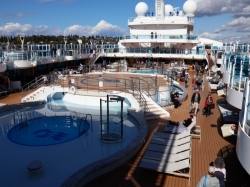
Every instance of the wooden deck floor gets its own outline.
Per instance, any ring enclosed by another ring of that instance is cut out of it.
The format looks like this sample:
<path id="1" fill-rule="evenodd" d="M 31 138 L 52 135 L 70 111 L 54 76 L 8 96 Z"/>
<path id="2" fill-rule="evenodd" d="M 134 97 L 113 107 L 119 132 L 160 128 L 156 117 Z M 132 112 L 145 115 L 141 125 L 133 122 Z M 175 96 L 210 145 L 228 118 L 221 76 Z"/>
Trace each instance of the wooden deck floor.
<path id="1" fill-rule="evenodd" d="M 229 178 L 231 182 L 230 187 L 241 187 L 245 184 L 250 182 L 250 176 L 245 171 L 238 160 L 235 150 L 236 140 L 237 137 L 232 136 L 225 139 L 221 135 L 220 126 L 221 124 L 219 111 L 216 105 L 215 109 L 212 109 L 213 114 L 207 117 L 203 116 L 201 111 L 198 112 L 197 117 L 197 123 L 202 127 L 202 138 L 201 142 L 197 139 L 192 139 L 191 162 L 191 175 L 190 186 L 195 187 L 200 179 L 207 171 L 209 163 L 215 159 L 218 154 L 223 157 L 225 161 L 227 173 L 227 178 Z M 190 103 L 192 91 L 191 88 L 191 82 L 190 80 L 188 89 L 189 95 L 186 101 L 177 109 L 172 109 L 171 113 L 171 117 L 167 118 L 148 121 L 149 130 L 145 144 L 138 154 L 125 164 L 118 168 L 97 178 L 85 185 L 87 187 L 155 187 L 184 187 L 188 186 L 188 179 L 144 169 L 138 167 L 141 159 L 154 132 L 156 131 L 163 132 L 167 120 L 181 121 L 189 117 L 189 112 L 188 107 Z M 4 99 L 0 100 L 0 103 L 14 104 L 20 101 L 20 94 L 14 94 Z M 209 92 L 208 85 L 205 86 L 205 91 L 200 91 L 201 97 L 201 102 L 198 109 L 202 110 L 206 97 Z M 223 97 L 218 97 L 216 93 L 211 93 L 215 103 Z"/>

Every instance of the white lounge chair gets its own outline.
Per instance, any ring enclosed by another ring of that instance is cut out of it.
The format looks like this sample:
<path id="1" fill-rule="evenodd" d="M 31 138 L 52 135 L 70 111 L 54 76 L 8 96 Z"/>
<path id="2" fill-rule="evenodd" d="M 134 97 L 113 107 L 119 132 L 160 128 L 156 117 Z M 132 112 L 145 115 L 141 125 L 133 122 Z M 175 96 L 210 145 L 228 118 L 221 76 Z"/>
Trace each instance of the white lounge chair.
<path id="1" fill-rule="evenodd" d="M 196 118 L 194 115 L 194 118 L 192 122 L 186 129 L 187 130 L 182 133 L 177 134 L 175 134 L 171 136 L 172 135 L 163 135 L 157 133 L 153 133 L 155 134 L 154 137 L 160 137 L 162 136 L 162 138 L 169 139 L 173 139 L 177 138 L 179 140 L 185 137 L 190 136 L 195 137 L 199 137 L 199 138 L 201 142 L 201 127 L 196 125 Z M 165 129 L 165 132 L 168 133 L 175 133 L 174 128 L 173 131 L 169 132 L 169 129 L 172 129 L 167 127 L 169 126 L 168 123 Z"/>
<path id="2" fill-rule="evenodd" d="M 190 171 L 188 173 L 184 172 L 186 173 L 182 172 L 186 169 L 190 170 L 190 162 L 189 159 L 182 160 L 178 162 L 170 163 L 162 161 L 153 160 L 149 159 L 145 159 L 143 158 L 140 163 L 139 167 L 148 169 L 156 171 L 170 174 L 180 176 L 189 178 L 189 181 L 188 186 L 190 182 Z"/>
<path id="3" fill-rule="evenodd" d="M 151 150 L 152 151 L 165 153 L 172 154 L 177 154 L 179 153 L 190 149 L 190 142 L 179 146 L 174 146 L 176 147 L 166 145 L 150 144 L 148 145 L 147 150 Z"/>
<path id="4" fill-rule="evenodd" d="M 168 162 L 172 163 L 175 162 L 189 158 L 190 158 L 190 150 L 185 151 L 178 154 L 171 154 L 158 152 L 147 150 L 144 155 L 143 158 L 144 159 L 148 159 L 161 161 Z"/>
<path id="5" fill-rule="evenodd" d="M 217 89 L 218 84 L 213 84 L 209 83 L 210 91 L 216 91 Z"/>
<path id="6" fill-rule="evenodd" d="M 152 144 L 166 145 L 173 146 L 178 146 L 182 145 L 191 141 L 191 140 L 190 136 L 183 138 L 179 140 L 172 139 L 168 139 L 160 138 L 153 137 L 150 142 Z"/>
<path id="7" fill-rule="evenodd" d="M 155 132 L 153 135 L 153 137 L 158 138 L 168 139 L 172 139 L 179 140 L 189 136 L 191 136 L 190 133 L 191 132 L 186 132 L 179 134 L 166 133 L 160 132 Z"/>
<path id="8" fill-rule="evenodd" d="M 190 132 L 192 128 L 196 125 L 196 116 L 194 116 L 193 119 L 192 123 L 187 127 L 186 127 L 179 129 L 179 127 L 180 126 L 170 125 L 168 121 L 164 131 L 167 132 L 175 133 L 179 133 Z"/>

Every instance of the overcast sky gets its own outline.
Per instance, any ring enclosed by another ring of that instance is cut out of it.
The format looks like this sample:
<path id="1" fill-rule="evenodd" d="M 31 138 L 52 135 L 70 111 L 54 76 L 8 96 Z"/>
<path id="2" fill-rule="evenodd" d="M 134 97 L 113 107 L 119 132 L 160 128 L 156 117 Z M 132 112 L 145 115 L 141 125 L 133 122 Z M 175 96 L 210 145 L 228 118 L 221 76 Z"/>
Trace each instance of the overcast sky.
<path id="1" fill-rule="evenodd" d="M 135 11 L 136 4 L 142 1 L 128 0 L 5 0 L 1 2 L 0 25 L 0 35 L 17 35 L 21 34 L 30 35 L 63 35 L 74 34 L 82 36 L 96 35 L 105 36 L 118 36 L 130 33 L 127 24 L 128 18 L 136 16 Z M 195 16 L 195 21 L 194 34 L 203 37 L 222 41 L 226 42 L 237 37 L 241 37 L 240 42 L 250 42 L 250 0 L 194 0 L 198 5 L 198 10 Z M 185 0 L 165 0 L 165 4 L 170 4 L 174 7 L 178 7 L 182 10 Z M 146 0 L 144 1 L 148 6 L 150 12 L 154 12 L 154 6 L 155 0 Z"/>

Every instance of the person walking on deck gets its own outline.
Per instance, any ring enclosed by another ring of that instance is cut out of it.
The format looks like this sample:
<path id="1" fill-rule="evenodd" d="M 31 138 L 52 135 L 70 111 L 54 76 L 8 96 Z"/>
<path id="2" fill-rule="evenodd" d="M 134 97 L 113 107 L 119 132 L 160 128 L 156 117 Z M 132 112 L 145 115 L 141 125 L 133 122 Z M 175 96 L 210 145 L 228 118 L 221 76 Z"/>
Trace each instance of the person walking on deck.
<path id="1" fill-rule="evenodd" d="M 192 106 L 193 110 L 196 110 L 194 112 L 195 116 L 197 114 L 198 106 L 200 102 L 201 97 L 200 99 L 200 97 L 199 90 L 196 90 L 196 92 L 194 92 L 191 98 L 191 103 L 193 104 L 193 108 Z"/>
<path id="2" fill-rule="evenodd" d="M 208 175 L 205 175 L 201 178 L 196 187 L 220 187 L 220 184 L 218 179 L 214 176 L 215 172 L 215 167 L 213 166 L 209 166 L 208 171 Z"/>
<path id="3" fill-rule="evenodd" d="M 206 109 L 206 117 L 210 115 L 211 113 L 211 107 L 213 103 L 213 98 L 212 98 L 210 93 L 209 92 L 208 96 L 205 101 L 204 105 Z"/>
<path id="4" fill-rule="evenodd" d="M 196 88 L 196 75 L 194 75 L 192 79 L 192 90 L 195 90 Z"/>

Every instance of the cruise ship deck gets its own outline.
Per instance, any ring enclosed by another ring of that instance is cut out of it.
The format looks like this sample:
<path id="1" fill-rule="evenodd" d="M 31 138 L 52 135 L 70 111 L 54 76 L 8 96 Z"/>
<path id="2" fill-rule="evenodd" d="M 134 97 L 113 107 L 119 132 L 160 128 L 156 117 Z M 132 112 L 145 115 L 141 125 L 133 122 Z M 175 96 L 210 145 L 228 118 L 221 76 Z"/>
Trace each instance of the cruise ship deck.
<path id="1" fill-rule="evenodd" d="M 203 116 L 201 111 L 203 107 L 205 99 L 210 90 L 207 84 L 205 86 L 205 91 L 200 91 L 201 97 L 201 101 L 199 107 L 200 110 L 197 115 L 197 124 L 201 126 L 202 134 L 201 142 L 199 139 L 192 138 L 191 159 L 191 169 L 190 186 L 195 187 L 202 176 L 207 173 L 208 164 L 215 159 L 217 155 L 223 156 L 226 166 L 228 182 L 230 187 L 243 187 L 250 186 L 250 176 L 243 168 L 238 160 L 236 153 L 236 140 L 237 136 L 231 136 L 223 139 L 220 128 L 221 124 L 220 112 L 217 106 L 212 110 L 213 114 L 207 117 Z M 150 187 L 154 186 L 183 187 L 188 186 L 188 179 L 145 169 L 139 168 L 138 166 L 145 151 L 151 139 L 154 132 L 164 132 L 165 124 L 169 120 L 181 121 L 189 117 L 189 113 L 190 95 L 192 94 L 191 83 L 190 79 L 188 89 L 188 98 L 179 108 L 170 110 L 171 116 L 167 118 L 148 120 L 148 133 L 145 144 L 136 156 L 135 156 L 125 164 L 120 167 L 97 178 L 85 185 L 86 187 L 100 186 L 104 187 L 105 186 L 121 186 Z M 12 104 L 21 102 L 21 93 L 15 93 L 1 100 L 0 103 Z M 226 102 L 223 97 L 219 97 L 216 93 L 211 93 L 215 103 L 222 102 Z M 192 77 L 194 72 L 189 72 Z"/>

